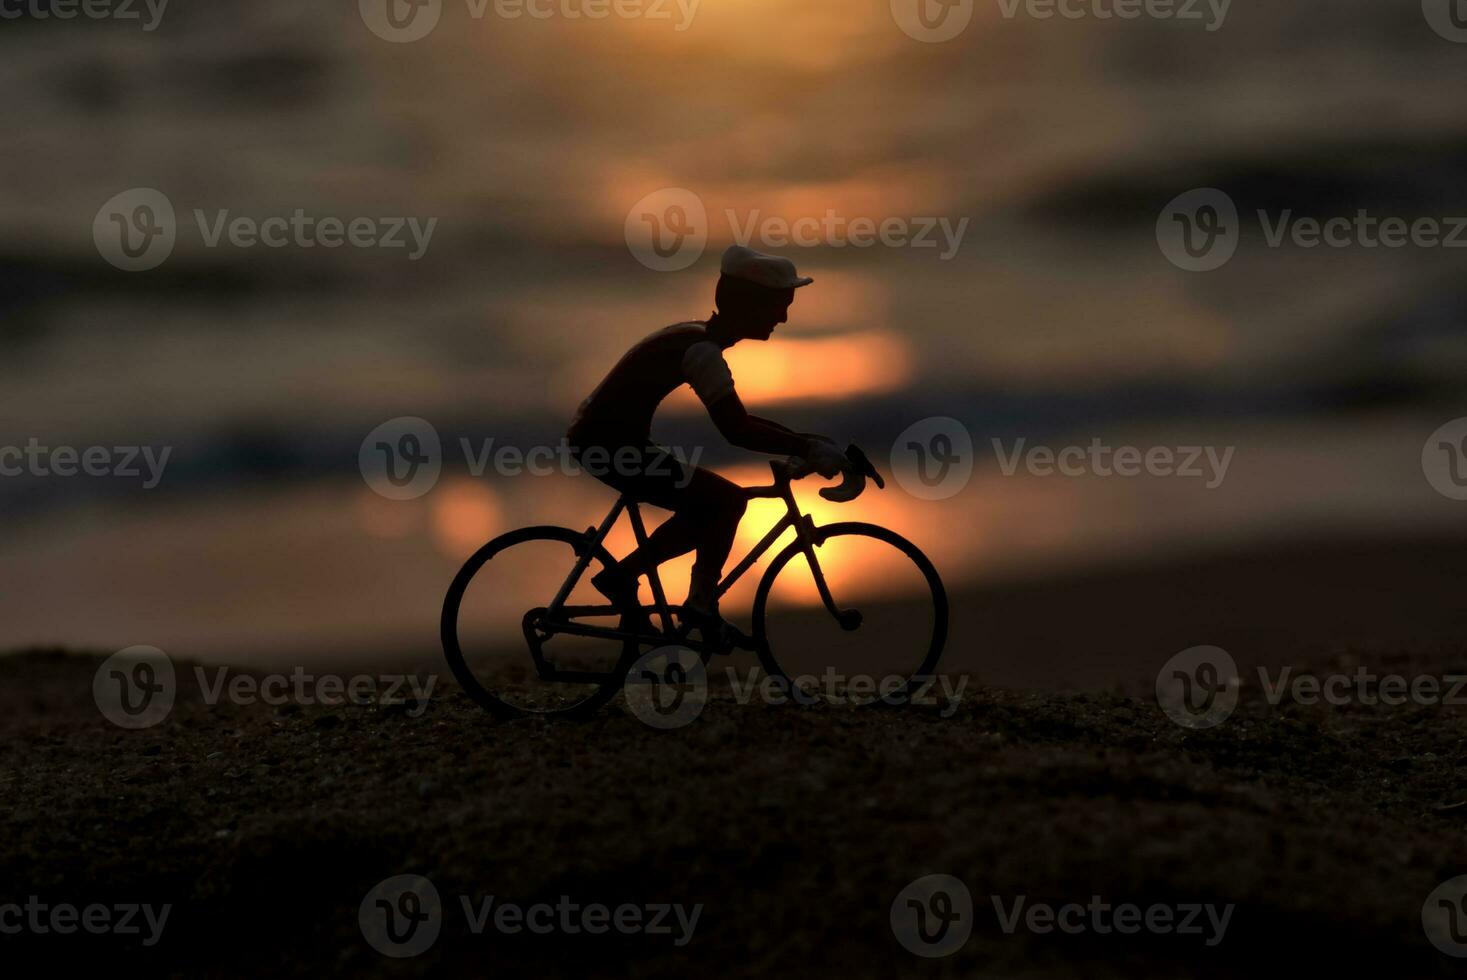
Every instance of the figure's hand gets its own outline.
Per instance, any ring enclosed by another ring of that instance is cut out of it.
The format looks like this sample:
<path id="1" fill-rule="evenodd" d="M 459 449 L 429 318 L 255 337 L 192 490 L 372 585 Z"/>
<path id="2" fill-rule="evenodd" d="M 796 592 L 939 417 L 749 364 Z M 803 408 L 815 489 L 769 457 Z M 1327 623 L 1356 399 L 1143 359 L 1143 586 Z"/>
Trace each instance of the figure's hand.
<path id="1" fill-rule="evenodd" d="M 845 454 L 838 449 L 835 442 L 824 437 L 815 436 L 808 441 L 804 458 L 811 468 L 822 477 L 829 479 L 849 469 L 851 465 Z"/>

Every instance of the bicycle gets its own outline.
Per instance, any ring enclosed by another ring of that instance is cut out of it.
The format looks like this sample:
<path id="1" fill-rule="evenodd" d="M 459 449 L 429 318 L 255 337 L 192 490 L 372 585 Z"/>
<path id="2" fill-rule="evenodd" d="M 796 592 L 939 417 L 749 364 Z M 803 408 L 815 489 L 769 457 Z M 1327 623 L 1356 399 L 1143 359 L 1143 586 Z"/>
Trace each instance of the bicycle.
<path id="1" fill-rule="evenodd" d="M 682 608 L 669 605 L 656 569 L 647 575 L 654 604 L 639 607 L 662 624 L 646 634 L 593 623 L 598 618 L 625 617 L 630 610 L 594 593 L 594 603 L 570 601 L 593 561 L 605 567 L 615 562 L 603 543 L 623 512 L 627 514 L 639 547 L 647 537 L 638 502 L 622 494 L 600 525 L 581 532 L 558 526 L 530 526 L 501 535 L 485 544 L 464 563 L 447 591 L 441 615 L 441 639 L 448 665 L 465 693 L 487 711 L 503 720 L 529 714 L 586 717 L 608 702 L 622 686 L 645 644 L 656 648 L 679 645 L 695 650 L 705 666 L 712 657 L 732 651 L 691 643 L 689 627 L 674 616 Z M 914 670 L 891 676 L 900 686 L 884 692 L 890 702 L 932 675 L 946 643 L 949 603 L 941 579 L 931 561 L 909 540 L 875 523 L 847 522 L 819 525 L 800 510 L 791 485 L 811 472 L 803 461 L 795 458 L 771 461 L 773 484 L 745 489 L 749 499 L 778 498 L 785 504 L 786 512 L 717 585 L 720 598 L 793 527 L 796 536 L 769 564 L 758 587 L 753 606 L 753 650 L 767 675 L 789 682 L 791 677 L 770 648 L 768 603 L 778 577 L 797 556 L 804 557 L 821 605 L 845 634 L 860 631 L 867 617 L 859 607 L 844 607 L 836 600 L 820 562 L 820 553 L 834 542 L 860 539 L 889 546 L 912 565 L 925 588 L 929 608 L 920 597 L 915 601 L 930 612 L 930 627 L 914 648 L 921 652 Z M 510 567 L 509 555 L 526 554 L 531 544 L 570 548 L 575 564 L 548 604 L 527 610 L 521 620 L 521 632 L 530 652 L 529 663 L 513 662 L 491 691 L 470 666 L 460 638 L 461 606 L 474 578 L 492 562 L 506 573 L 497 582 L 541 566 L 538 562 Z M 841 485 L 819 490 L 828 501 L 847 502 L 863 493 L 868 478 L 884 490 L 884 480 L 857 446 L 850 446 L 846 454 L 853 464 Z M 614 658 L 611 669 L 586 669 L 586 645 L 594 646 L 601 662 Z M 919 615 L 908 600 L 898 618 L 903 633 Z M 580 644 L 550 655 L 549 646 L 569 638 Z M 552 686 L 547 694 L 527 691 L 531 680 Z"/>

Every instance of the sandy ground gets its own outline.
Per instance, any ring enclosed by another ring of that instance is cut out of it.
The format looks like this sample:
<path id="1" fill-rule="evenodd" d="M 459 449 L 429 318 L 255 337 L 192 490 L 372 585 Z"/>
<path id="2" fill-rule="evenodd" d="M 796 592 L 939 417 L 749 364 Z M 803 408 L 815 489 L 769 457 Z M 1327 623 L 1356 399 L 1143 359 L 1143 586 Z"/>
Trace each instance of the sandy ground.
<path id="1" fill-rule="evenodd" d="M 1426 941 L 1420 911 L 1433 887 L 1467 870 L 1467 785 L 1461 776 L 1467 726 L 1462 707 L 1269 704 L 1245 660 L 1241 704 L 1220 727 L 1189 732 L 1140 693 L 1009 690 L 974 676 L 957 710 L 741 705 L 718 680 L 700 718 L 677 731 L 654 731 L 616 702 L 587 723 L 492 722 L 445 680 L 426 705 L 207 705 L 191 683 L 160 725 L 128 732 L 102 718 L 91 693 L 99 656 L 30 651 L 0 659 L 0 770 L 7 804 L 0 811 L 0 902 L 172 906 L 155 945 L 138 935 L 0 934 L 6 954 L 160 976 L 318 975 L 730 975 L 1068 977 L 1226 977 L 1277 969 L 1444 977 L 1460 966 Z M 1220 942 L 1198 935 L 1003 932 L 993 902 L 1089 903 L 1096 894 L 1108 903 L 1234 906 Z M 529 906 L 544 902 L 703 906 L 685 945 L 676 935 L 472 932 L 460 900 Z M 973 895 L 972 938 L 945 959 L 918 959 L 894 938 L 890 906 L 907 884 L 931 872 L 958 876 Z M 363 937 L 358 908 L 377 883 L 402 873 L 426 876 L 442 899 L 441 934 L 419 956 L 383 957 Z M 1319 652 L 1312 669 L 1353 671 L 1360 662 L 1403 674 L 1467 672 L 1467 649 L 1442 637 L 1417 649 Z M 1128 687 L 1139 671 L 1118 672 L 1109 686 Z M 1443 559 L 1428 561 L 1419 575 L 1436 580 Z M 1224 564 L 1196 579 L 1238 572 Z"/>

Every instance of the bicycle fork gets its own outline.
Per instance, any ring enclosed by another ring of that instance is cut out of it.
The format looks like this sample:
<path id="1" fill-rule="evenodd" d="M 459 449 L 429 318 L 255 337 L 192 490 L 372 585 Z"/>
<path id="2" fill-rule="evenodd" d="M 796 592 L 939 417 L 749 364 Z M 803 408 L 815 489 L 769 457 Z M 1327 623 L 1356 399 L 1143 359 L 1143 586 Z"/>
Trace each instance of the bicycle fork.
<path id="1" fill-rule="evenodd" d="M 816 535 L 813 520 L 807 515 L 799 513 L 790 490 L 786 488 L 785 497 L 792 514 L 798 514 L 794 521 L 795 531 L 823 604 L 844 631 L 850 632 L 860 628 L 863 618 L 858 609 L 843 609 L 837 606 L 818 561 L 815 541 Z"/>

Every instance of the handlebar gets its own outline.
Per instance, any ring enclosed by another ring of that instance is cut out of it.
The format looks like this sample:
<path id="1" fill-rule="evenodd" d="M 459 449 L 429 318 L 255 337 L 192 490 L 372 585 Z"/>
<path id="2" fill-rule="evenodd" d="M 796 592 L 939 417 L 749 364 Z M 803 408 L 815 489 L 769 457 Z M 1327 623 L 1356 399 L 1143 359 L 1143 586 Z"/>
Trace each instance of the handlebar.
<path id="1" fill-rule="evenodd" d="M 863 492 L 868 478 L 875 482 L 878 489 L 885 489 L 885 481 L 858 445 L 850 444 L 844 454 L 851 465 L 845 472 L 843 480 L 838 486 L 820 488 L 819 493 L 823 498 L 835 502 L 850 502 Z M 775 488 L 768 488 L 777 492 L 793 481 L 802 479 L 815 471 L 807 461 L 799 457 L 792 456 L 785 460 L 774 460 L 769 463 L 776 482 Z"/>

